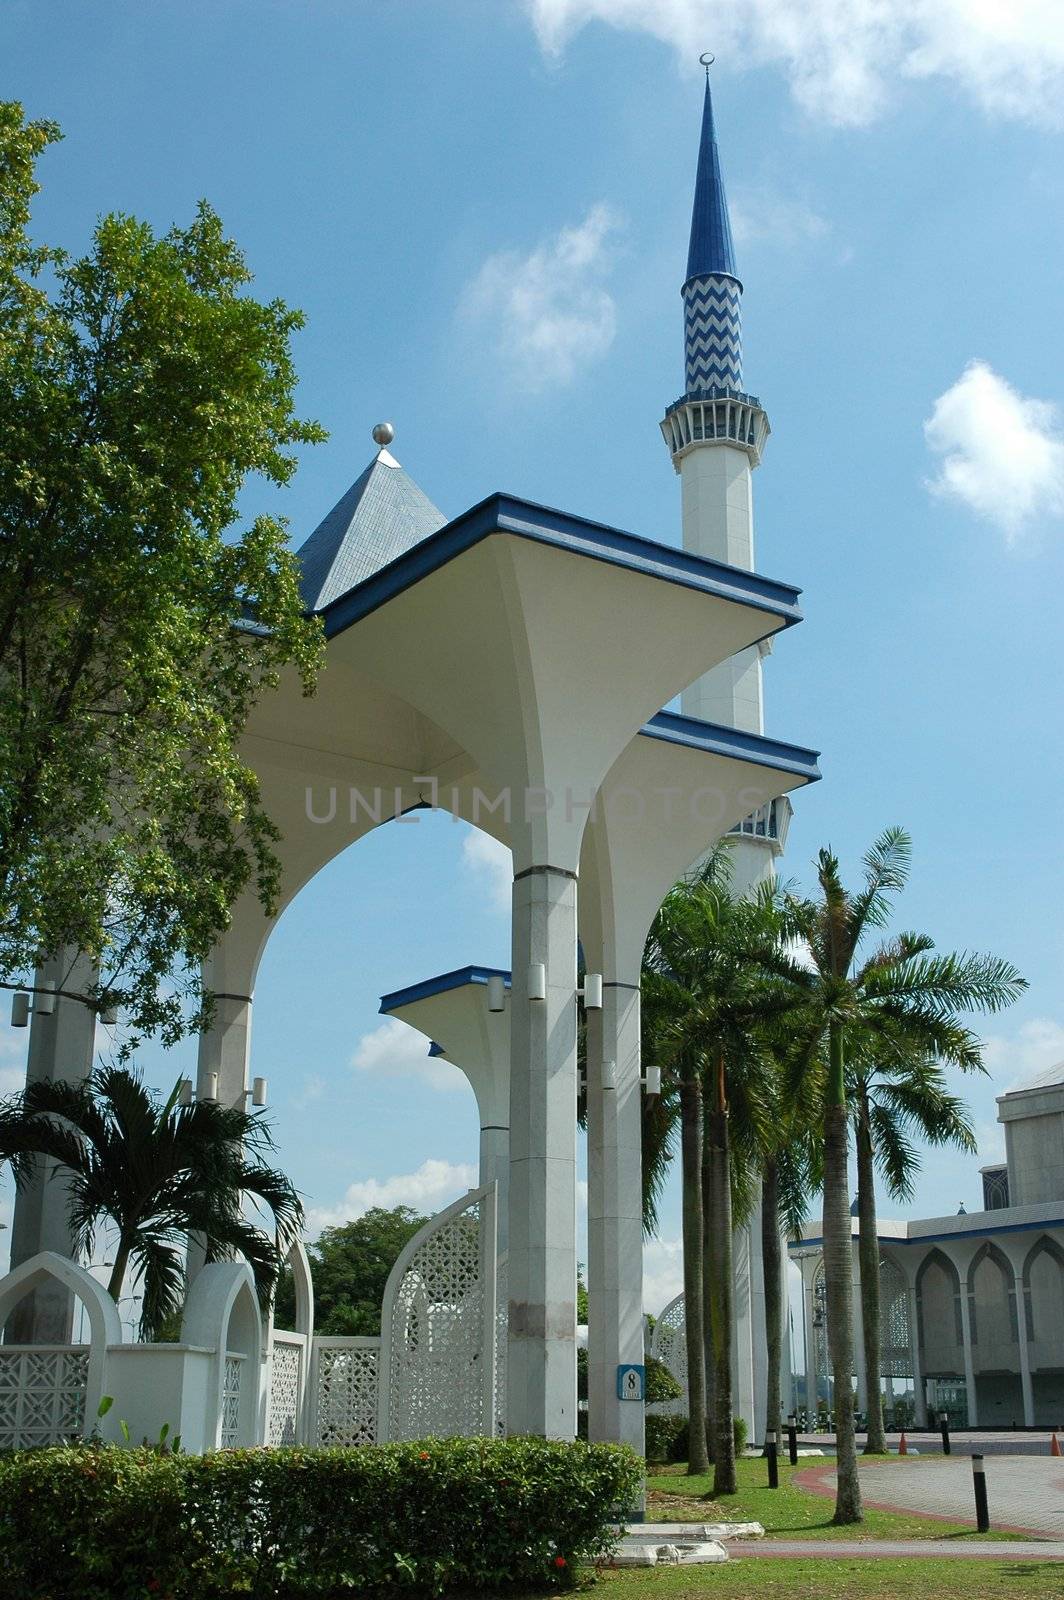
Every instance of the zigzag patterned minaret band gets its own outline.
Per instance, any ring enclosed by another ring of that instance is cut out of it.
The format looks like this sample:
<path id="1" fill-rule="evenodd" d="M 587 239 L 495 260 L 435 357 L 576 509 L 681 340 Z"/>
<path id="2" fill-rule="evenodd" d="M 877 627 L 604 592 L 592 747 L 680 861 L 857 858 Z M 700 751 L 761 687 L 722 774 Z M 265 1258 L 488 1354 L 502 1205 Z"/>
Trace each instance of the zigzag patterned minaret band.
<path id="1" fill-rule="evenodd" d="M 735 279 L 715 274 L 689 279 L 683 289 L 685 327 L 685 389 L 688 396 L 710 397 L 722 391 L 742 391 L 741 284 Z"/>

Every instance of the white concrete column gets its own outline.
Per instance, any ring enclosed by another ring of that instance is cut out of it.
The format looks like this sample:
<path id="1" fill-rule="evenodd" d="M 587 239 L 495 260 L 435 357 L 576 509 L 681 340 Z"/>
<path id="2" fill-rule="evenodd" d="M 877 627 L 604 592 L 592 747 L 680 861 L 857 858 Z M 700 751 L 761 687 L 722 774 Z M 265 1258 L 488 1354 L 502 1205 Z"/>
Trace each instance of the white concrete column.
<path id="1" fill-rule="evenodd" d="M 220 1105 L 245 1109 L 248 1103 L 246 1096 L 249 1080 L 253 996 L 252 979 L 258 951 L 256 946 L 246 960 L 237 935 L 230 933 L 222 938 L 211 957 L 203 966 L 203 985 L 215 999 L 212 1023 L 199 1036 L 196 1094 L 199 1099 L 208 1096 L 213 1089 Z M 204 1264 L 205 1256 L 201 1238 L 190 1235 L 187 1256 L 187 1278 L 190 1285 Z"/>
<path id="2" fill-rule="evenodd" d="M 576 1434 L 576 1242 L 575 1238 L 577 1045 L 576 978 L 576 880 L 574 872 L 547 865 L 535 865 L 516 874 L 513 889 L 513 949 L 511 1006 L 511 1124 L 507 1426 L 509 1433 L 571 1439 Z M 532 963 L 546 968 L 546 999 L 529 1000 L 529 969 Z"/>
<path id="3" fill-rule="evenodd" d="M 493 1181 L 497 1182 L 497 1224 L 496 1235 L 497 1253 L 501 1256 L 508 1250 L 509 1224 L 509 1191 L 510 1167 L 509 1127 L 500 1124 L 482 1125 L 480 1131 L 479 1158 L 479 1184 L 483 1186 Z"/>
<path id="4" fill-rule="evenodd" d="M 1022 1269 L 1016 1268 L 1014 1272 L 1015 1298 L 1017 1321 L 1017 1333 L 1025 1426 L 1030 1427 L 1034 1426 L 1034 1409 L 1033 1390 L 1027 1334 L 1027 1322 Z"/>
<path id="5" fill-rule="evenodd" d="M 927 1427 L 927 1410 L 926 1391 L 923 1377 L 920 1347 L 920 1329 L 918 1300 L 915 1284 L 910 1284 L 908 1290 L 909 1313 L 913 1367 L 915 1410 L 916 1425 L 922 1428 Z"/>
<path id="6" fill-rule="evenodd" d="M 27 1064 L 27 1084 L 37 1081 L 83 1082 L 91 1074 L 94 1059 L 96 1011 L 76 999 L 57 997 L 50 1015 L 33 1008 Z M 67 1218 L 68 1184 L 55 1176 L 56 1163 L 37 1160 L 31 1180 L 16 1192 L 12 1224 L 11 1265 L 12 1269 L 44 1249 L 72 1259 L 75 1255 Z M 73 1296 L 61 1285 L 52 1281 L 22 1299 L 7 1322 L 8 1343 L 70 1343 L 73 1323 Z M 36 979 L 75 994 L 89 990 L 97 980 L 94 963 L 69 947 L 42 965 Z"/>
<path id="7" fill-rule="evenodd" d="M 628 1443 L 641 1455 L 645 1447 L 645 1405 L 618 1398 L 617 1367 L 644 1363 L 642 1284 L 642 1226 L 641 1135 L 642 1111 L 639 989 L 634 983 L 608 980 L 604 983 L 602 1012 L 588 1012 L 588 1281 L 589 1309 L 589 1439 Z"/>
<path id="8" fill-rule="evenodd" d="M 759 1418 L 755 1391 L 755 1344 L 754 1269 L 751 1225 L 746 1222 L 733 1230 L 733 1307 L 732 1330 L 733 1370 L 733 1412 L 747 1423 L 747 1438 L 751 1444 L 758 1440 L 764 1423 L 764 1405 Z M 760 1392 L 763 1401 L 764 1391 L 763 1387 Z"/>
<path id="9" fill-rule="evenodd" d="M 857 1383 L 857 1409 L 867 1413 L 869 1388 L 869 1375 L 867 1371 L 863 1335 L 863 1314 L 861 1292 L 859 1260 L 855 1241 L 853 1251 L 852 1281 L 855 1367 Z"/>
<path id="10" fill-rule="evenodd" d="M 805 1260 L 801 1265 L 803 1281 L 803 1303 L 806 1397 L 805 1401 L 810 1430 L 816 1428 L 818 1393 L 816 1359 L 815 1300 L 814 1289 L 815 1281 L 815 1259 L 807 1273 Z"/>
<path id="11" fill-rule="evenodd" d="M 962 1342 L 967 1396 L 968 1426 L 972 1428 L 978 1427 L 978 1408 L 971 1334 L 969 1303 L 967 1289 L 967 1264 L 964 1271 L 960 1273 L 960 1296 L 962 1331 Z"/>

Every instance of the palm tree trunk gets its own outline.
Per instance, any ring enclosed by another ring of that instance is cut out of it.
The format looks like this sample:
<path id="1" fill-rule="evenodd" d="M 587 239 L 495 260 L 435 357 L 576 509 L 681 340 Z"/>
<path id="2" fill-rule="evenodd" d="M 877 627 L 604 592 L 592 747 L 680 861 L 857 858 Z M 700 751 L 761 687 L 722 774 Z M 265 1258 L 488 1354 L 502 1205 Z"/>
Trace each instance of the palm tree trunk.
<path id="1" fill-rule="evenodd" d="M 783 1344 L 783 1288 L 779 1204 L 779 1171 L 776 1157 L 770 1157 L 765 1160 L 762 1179 L 762 1248 L 766 1327 L 767 1361 L 766 1405 L 765 1423 L 766 1431 L 775 1430 L 778 1438 L 781 1420 L 781 1371 Z"/>
<path id="2" fill-rule="evenodd" d="M 703 1216 L 701 1187 L 702 1169 L 702 1107 L 701 1088 L 697 1081 L 684 1078 L 680 1086 L 681 1124 L 683 1254 L 689 1421 L 688 1474 L 707 1474 L 709 1467 L 705 1423 L 706 1406 L 705 1353 L 703 1318 Z"/>
<path id="3" fill-rule="evenodd" d="M 108 1285 L 108 1293 L 117 1306 L 118 1305 L 131 1251 L 131 1242 L 120 1236 Z"/>
<path id="4" fill-rule="evenodd" d="M 714 1352 L 715 1396 L 714 1410 L 716 1442 L 713 1496 L 737 1493 L 733 1417 L 733 1384 L 731 1338 L 733 1291 L 733 1261 L 730 1148 L 724 1060 L 722 1055 L 713 1076 L 713 1098 L 709 1121 L 712 1185 L 709 1248 L 711 1322 Z"/>
<path id="5" fill-rule="evenodd" d="M 867 1376 L 867 1421 L 866 1454 L 886 1454 L 882 1399 L 880 1387 L 881 1342 L 879 1282 L 879 1255 L 874 1178 L 874 1162 L 867 1092 L 861 1091 L 857 1109 L 856 1145 L 859 1222 L 859 1260 L 865 1368 Z"/>
<path id="6" fill-rule="evenodd" d="M 712 1272 L 708 1257 L 708 1246 L 711 1234 L 713 1180 L 710 1132 L 710 1118 L 703 1117 L 702 1169 L 703 1231 L 704 1262 L 703 1308 L 706 1386 L 706 1427 L 708 1452 L 711 1463 L 716 1461 L 716 1420 L 715 1409 L 716 1389 L 714 1344 L 712 1324 Z"/>
<path id="7" fill-rule="evenodd" d="M 837 1487 L 834 1523 L 847 1525 L 862 1520 L 861 1500 L 857 1469 L 853 1384 L 852 1241 L 848 1186 L 848 1119 L 845 1091 L 842 1029 L 834 1024 L 829 1033 L 830 1065 L 825 1110 L 823 1216 L 822 1227 L 828 1345 L 833 1380 L 836 1427 Z"/>

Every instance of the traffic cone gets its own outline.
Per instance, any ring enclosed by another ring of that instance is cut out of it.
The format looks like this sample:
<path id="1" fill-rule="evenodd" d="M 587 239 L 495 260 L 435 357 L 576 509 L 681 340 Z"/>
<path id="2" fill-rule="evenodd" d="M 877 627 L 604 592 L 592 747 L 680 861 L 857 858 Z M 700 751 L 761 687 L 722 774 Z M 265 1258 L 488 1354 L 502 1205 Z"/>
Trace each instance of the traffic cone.
<path id="1" fill-rule="evenodd" d="M 904 1429 L 900 1436 L 898 1450 L 899 1456 L 904 1456 L 908 1454 L 908 1448 L 906 1435 Z"/>
<path id="2" fill-rule="evenodd" d="M 1062 1453 L 1056 1432 L 1053 1432 L 1051 1439 L 1050 1452 L 1052 1456 L 1060 1457 Z"/>

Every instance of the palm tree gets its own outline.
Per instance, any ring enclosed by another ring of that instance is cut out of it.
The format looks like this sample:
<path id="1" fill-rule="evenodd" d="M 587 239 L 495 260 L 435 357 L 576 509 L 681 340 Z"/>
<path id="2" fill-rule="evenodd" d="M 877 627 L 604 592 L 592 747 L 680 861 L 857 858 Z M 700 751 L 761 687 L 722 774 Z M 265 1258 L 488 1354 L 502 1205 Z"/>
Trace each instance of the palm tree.
<path id="1" fill-rule="evenodd" d="M 263 1119 L 213 1102 L 179 1103 L 179 1085 L 163 1105 L 128 1068 L 104 1067 L 82 1083 L 37 1081 L 0 1105 L 0 1162 L 11 1161 L 17 1186 L 29 1181 L 39 1156 L 59 1164 L 68 1187 L 70 1224 L 76 1252 L 87 1254 L 97 1228 L 109 1222 L 118 1231 L 108 1293 L 118 1303 L 131 1262 L 142 1288 L 141 1338 L 151 1339 L 180 1307 L 184 1289 L 183 1249 L 188 1232 L 202 1236 L 208 1262 L 241 1253 L 252 1267 L 261 1302 L 268 1303 L 281 1262 L 302 1222 L 302 1205 L 289 1180 L 263 1160 L 273 1141 Z M 254 1226 L 241 1212 L 245 1194 L 273 1212 L 276 1240 Z"/>
<path id="2" fill-rule="evenodd" d="M 795 914 L 808 950 L 809 965 L 794 961 L 793 982 L 805 990 L 807 1012 L 802 1067 L 823 1069 L 823 1236 L 827 1329 L 836 1418 L 837 1488 L 834 1522 L 844 1525 L 862 1520 L 857 1470 L 853 1389 L 852 1235 L 848 1183 L 848 1142 L 847 1057 L 859 1061 L 869 1038 L 889 1039 L 912 1057 L 958 1061 L 964 1054 L 967 1033 L 955 1021 L 962 1011 L 996 1011 L 1016 998 L 1027 985 L 1017 971 L 999 958 L 977 955 L 933 955 L 928 941 L 906 936 L 883 948 L 855 970 L 858 949 L 867 932 L 886 923 L 892 898 L 907 882 L 912 847 L 907 832 L 897 827 L 884 831 L 864 858 L 864 883 L 852 894 L 842 883 L 838 860 L 828 849 L 818 855 L 818 900 L 795 903 Z"/>
<path id="3" fill-rule="evenodd" d="M 681 1107 L 690 1102 L 693 1113 L 683 1120 L 685 1207 L 685 1264 L 689 1231 L 693 1242 L 703 1230 L 703 1216 L 687 1218 L 696 1188 L 704 1186 L 703 1172 L 688 1179 L 688 1139 L 693 1149 L 695 1104 L 706 1100 L 704 1171 L 710 1190 L 705 1215 L 708 1220 L 708 1306 L 713 1368 L 714 1496 L 736 1492 L 731 1344 L 733 1191 L 751 1198 L 749 1176 L 757 1150 L 767 1144 L 774 1063 L 767 1035 L 775 1020 L 798 1002 L 794 991 L 775 977 L 776 962 L 791 965 L 782 952 L 781 921 L 773 888 L 767 887 L 752 900 L 732 901 L 725 872 L 715 869 L 675 886 L 658 914 L 646 953 L 656 1001 L 672 1013 L 664 1030 L 666 1058 L 680 1065 Z M 692 1331 L 694 1272 L 690 1288 L 685 1274 L 686 1321 L 690 1346 L 698 1334 Z M 732 1115 L 741 1134 L 737 1161 L 733 1160 Z"/>
<path id="4" fill-rule="evenodd" d="M 879 1294 L 879 1248 L 876 1212 L 875 1171 L 878 1166 L 893 1200 L 910 1201 L 921 1159 L 911 1139 L 914 1132 L 934 1147 L 950 1144 L 973 1154 L 977 1145 L 968 1110 L 960 1099 L 949 1092 L 941 1065 L 925 1056 L 908 1054 L 903 1045 L 881 1034 L 870 1039 L 866 1053 L 848 1064 L 848 1087 L 856 1146 L 860 1279 L 863 1340 L 868 1392 L 866 1455 L 886 1452 L 882 1402 L 878 1377 L 881 1367 L 881 1320 Z M 974 1057 L 981 1057 L 981 1044 L 964 1030 L 958 1030 L 957 1046 L 950 1059 L 965 1070 L 971 1070 Z"/>

